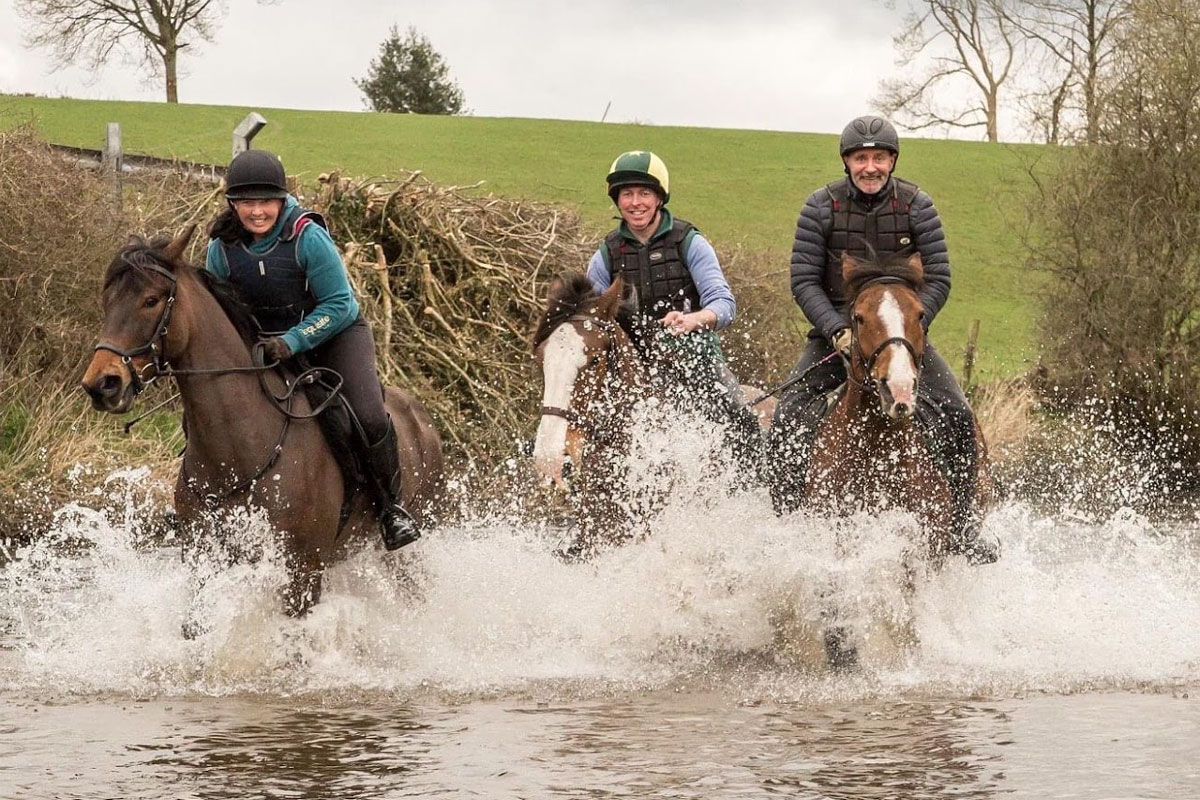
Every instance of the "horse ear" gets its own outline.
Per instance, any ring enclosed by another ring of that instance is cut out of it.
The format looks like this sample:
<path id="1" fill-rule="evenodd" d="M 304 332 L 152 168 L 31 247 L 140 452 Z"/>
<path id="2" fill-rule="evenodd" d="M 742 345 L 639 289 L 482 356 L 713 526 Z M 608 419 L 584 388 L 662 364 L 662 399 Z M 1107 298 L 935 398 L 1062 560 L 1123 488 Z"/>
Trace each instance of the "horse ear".
<path id="1" fill-rule="evenodd" d="M 189 225 L 173 239 L 163 248 L 163 255 L 170 263 L 182 263 L 183 259 L 183 255 L 196 229 L 195 223 Z"/>
<path id="2" fill-rule="evenodd" d="M 612 282 L 609 288 L 603 293 L 597 306 L 597 312 L 601 318 L 614 319 L 623 299 L 625 284 L 621 277 L 617 276 Z"/>
<path id="3" fill-rule="evenodd" d="M 909 267 L 913 272 L 917 283 L 923 281 L 924 276 L 923 263 L 919 252 L 914 252 L 907 258 L 907 263 Z"/>
<path id="4" fill-rule="evenodd" d="M 841 257 L 842 271 L 842 275 L 844 283 L 849 283 L 852 275 L 859 263 L 857 259 L 844 250 Z"/>
<path id="5" fill-rule="evenodd" d="M 550 298 L 555 296 L 561 293 L 565 285 L 565 282 L 560 274 L 556 274 L 551 279 L 547 288 L 547 297 Z"/>

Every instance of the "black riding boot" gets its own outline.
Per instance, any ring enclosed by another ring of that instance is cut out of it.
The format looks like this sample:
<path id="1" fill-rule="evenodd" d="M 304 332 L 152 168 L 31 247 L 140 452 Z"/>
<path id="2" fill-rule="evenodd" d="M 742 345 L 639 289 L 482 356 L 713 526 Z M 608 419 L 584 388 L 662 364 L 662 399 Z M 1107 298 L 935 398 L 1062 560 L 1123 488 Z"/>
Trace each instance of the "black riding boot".
<path id="1" fill-rule="evenodd" d="M 964 556 L 971 565 L 991 564 L 997 561 L 1000 555 L 999 542 L 982 534 L 982 518 L 975 500 L 977 476 L 977 452 L 973 417 L 951 414 L 944 415 L 943 439 L 932 448 L 935 459 L 948 482 L 953 503 L 951 539 L 948 552 Z"/>
<path id="2" fill-rule="evenodd" d="M 367 466 L 376 489 L 383 541 L 387 550 L 394 550 L 416 541 L 421 535 L 412 518 L 403 508 L 400 502 L 401 492 L 401 478 L 396 433 L 389 419 L 387 431 L 382 439 L 367 448 Z"/>

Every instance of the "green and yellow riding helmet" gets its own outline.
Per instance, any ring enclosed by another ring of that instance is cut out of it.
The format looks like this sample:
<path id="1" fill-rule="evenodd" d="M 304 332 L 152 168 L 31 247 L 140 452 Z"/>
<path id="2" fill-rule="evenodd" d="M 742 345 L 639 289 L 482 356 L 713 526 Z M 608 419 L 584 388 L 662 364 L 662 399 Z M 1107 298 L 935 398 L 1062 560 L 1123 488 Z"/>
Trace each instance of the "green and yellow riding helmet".
<path id="1" fill-rule="evenodd" d="M 650 186 L 661 196 L 663 206 L 669 201 L 669 175 L 665 163 L 656 155 L 649 151 L 631 151 L 620 154 L 613 162 L 607 175 L 608 193 L 615 205 L 620 189 L 625 186 Z"/>

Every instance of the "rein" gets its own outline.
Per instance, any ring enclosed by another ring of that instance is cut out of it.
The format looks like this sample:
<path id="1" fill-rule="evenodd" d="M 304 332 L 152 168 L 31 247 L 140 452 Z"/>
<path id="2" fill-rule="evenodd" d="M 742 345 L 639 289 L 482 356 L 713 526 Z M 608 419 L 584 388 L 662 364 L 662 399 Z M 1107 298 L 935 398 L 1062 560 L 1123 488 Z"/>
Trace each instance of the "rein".
<path id="1" fill-rule="evenodd" d="M 165 358 L 163 343 L 168 331 L 176 299 L 178 279 L 174 273 L 157 263 L 133 265 L 151 269 L 170 281 L 170 290 L 154 332 L 145 343 L 126 350 L 101 339 L 94 347 L 94 352 L 103 350 L 116 354 L 129 371 L 135 397 L 161 377 L 212 376 L 245 373 L 257 374 L 262 391 L 284 418 L 283 425 L 268 458 L 253 474 L 220 493 L 201 493 L 185 475 L 186 459 L 180 467 L 182 482 L 211 509 L 234 495 L 251 487 L 276 463 L 282 453 L 287 433 L 292 421 L 312 419 L 324 412 L 341 393 L 344 378 L 336 371 L 320 367 L 307 367 L 286 384 L 288 388 L 282 395 L 276 395 L 267 382 L 266 373 L 280 366 L 280 362 L 265 363 L 263 342 L 256 343 L 251 347 L 252 366 L 196 369 L 178 369 L 171 366 Z M 290 410 L 299 387 L 316 383 L 324 372 L 335 377 L 327 397 L 309 413 L 297 414 Z M 124 431 L 127 435 L 134 425 L 178 397 L 177 393 L 124 425 Z M 133 366 L 133 358 L 147 353 L 151 356 L 144 370 L 153 367 L 153 373 L 147 378 Z"/>

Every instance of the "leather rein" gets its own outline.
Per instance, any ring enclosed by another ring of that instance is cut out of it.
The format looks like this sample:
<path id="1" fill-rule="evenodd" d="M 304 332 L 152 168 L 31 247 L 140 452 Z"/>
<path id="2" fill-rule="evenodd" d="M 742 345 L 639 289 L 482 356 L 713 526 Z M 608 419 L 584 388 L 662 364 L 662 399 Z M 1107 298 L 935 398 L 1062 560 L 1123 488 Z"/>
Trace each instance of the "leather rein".
<path id="1" fill-rule="evenodd" d="M 126 349 L 102 339 L 94 346 L 93 352 L 108 351 L 120 356 L 130 375 L 135 397 L 161 377 L 196 376 L 215 376 L 242 373 L 258 374 L 260 387 L 284 418 L 282 427 L 267 459 L 250 477 L 240 480 L 231 487 L 219 493 L 201 493 L 185 475 L 186 459 L 181 465 L 180 476 L 184 484 L 211 509 L 236 494 L 253 486 L 279 460 L 291 421 L 311 419 L 324 412 L 342 391 L 343 377 L 335 371 L 320 367 L 309 367 L 296 376 L 282 395 L 276 395 L 266 380 L 266 373 L 280 366 L 279 362 L 264 363 L 262 342 L 251 346 L 253 366 L 203 369 L 178 369 L 171 366 L 164 353 L 164 346 L 176 300 L 178 278 L 175 273 L 156 263 L 132 265 L 138 268 L 151 269 L 169 281 L 170 289 L 154 331 L 146 342 L 139 346 Z M 291 410 L 295 395 L 301 386 L 315 383 L 323 373 L 332 375 L 335 379 L 328 397 L 308 413 L 297 414 Z M 143 369 L 154 368 L 148 378 L 134 366 L 133 358 L 149 353 L 151 357 Z M 141 419 L 176 398 L 176 394 L 124 425 L 126 434 Z"/>

